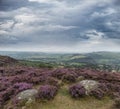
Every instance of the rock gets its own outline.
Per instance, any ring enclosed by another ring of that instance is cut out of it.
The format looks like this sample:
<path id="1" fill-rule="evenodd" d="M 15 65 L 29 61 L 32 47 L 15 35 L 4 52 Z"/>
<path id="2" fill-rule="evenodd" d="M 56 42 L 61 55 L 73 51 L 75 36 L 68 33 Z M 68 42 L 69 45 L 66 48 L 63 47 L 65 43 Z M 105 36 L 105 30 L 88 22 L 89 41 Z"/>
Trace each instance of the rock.
<path id="1" fill-rule="evenodd" d="M 28 106 L 35 102 L 36 93 L 37 95 L 38 91 L 35 89 L 28 89 L 30 90 L 26 90 L 22 92 L 20 92 L 16 97 L 17 102 L 18 100 L 18 105 L 23 106 L 25 105 Z"/>
<path id="2" fill-rule="evenodd" d="M 23 105 L 22 109 L 26 109 L 25 105 L 24 107 Z"/>
<path id="3" fill-rule="evenodd" d="M 97 81 L 91 80 L 81 80 L 83 81 L 79 82 L 86 90 L 86 95 L 89 95 L 91 91 L 92 91 L 98 88 L 99 83 Z"/>

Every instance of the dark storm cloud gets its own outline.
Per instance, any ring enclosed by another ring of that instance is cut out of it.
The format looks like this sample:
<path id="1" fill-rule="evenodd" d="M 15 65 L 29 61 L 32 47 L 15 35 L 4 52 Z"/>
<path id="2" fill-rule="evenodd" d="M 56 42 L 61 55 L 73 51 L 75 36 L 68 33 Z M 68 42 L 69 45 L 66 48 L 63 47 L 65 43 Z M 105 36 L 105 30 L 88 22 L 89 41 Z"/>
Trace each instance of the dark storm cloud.
<path id="1" fill-rule="evenodd" d="M 114 1 L 116 5 L 120 5 L 120 0 L 116 0 Z"/>
<path id="2" fill-rule="evenodd" d="M 65 51 L 65 50 L 69 52 L 75 51 L 75 52 L 92 51 L 100 50 L 104 51 L 105 50 L 109 50 L 108 46 L 112 46 L 110 50 L 120 50 L 119 48 L 120 36 L 119 37 L 120 31 L 120 9 L 118 5 L 119 4 L 119 0 L 113 1 L 115 0 L 59 0 L 1 0 L 0 3 L 0 45 L 2 45 L 1 49 L 7 47 L 5 48 L 12 49 L 17 49 L 24 46 L 25 51 L 30 49 L 28 48 L 32 48 L 36 50 L 51 51 L 57 50 L 60 51 Z"/>
<path id="3" fill-rule="evenodd" d="M 38 7 L 45 7 L 42 5 L 43 6 L 39 5 L 37 4 L 39 3 L 33 2 L 32 3 L 27 0 L 0 0 L 0 10 L 3 11 L 8 11 L 15 10 L 22 7 L 32 7 L 30 6 L 35 7 L 33 6 Z"/>
<path id="4" fill-rule="evenodd" d="M 25 6 L 29 3 L 28 0 L 0 0 L 0 10 L 7 10 L 5 11 L 10 10 L 11 10 L 19 8 Z"/>

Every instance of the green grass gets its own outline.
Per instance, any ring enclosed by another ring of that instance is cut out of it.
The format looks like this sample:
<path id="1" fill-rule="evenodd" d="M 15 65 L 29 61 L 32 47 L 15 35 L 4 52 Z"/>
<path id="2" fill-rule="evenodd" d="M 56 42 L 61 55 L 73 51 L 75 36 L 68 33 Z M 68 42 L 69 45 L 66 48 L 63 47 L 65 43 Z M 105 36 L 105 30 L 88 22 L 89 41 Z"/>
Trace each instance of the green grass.
<path id="1" fill-rule="evenodd" d="M 19 61 L 20 64 L 24 66 L 32 67 L 43 68 L 52 68 L 57 67 L 53 64 L 41 62 L 37 61 L 39 62 L 35 61 Z"/>

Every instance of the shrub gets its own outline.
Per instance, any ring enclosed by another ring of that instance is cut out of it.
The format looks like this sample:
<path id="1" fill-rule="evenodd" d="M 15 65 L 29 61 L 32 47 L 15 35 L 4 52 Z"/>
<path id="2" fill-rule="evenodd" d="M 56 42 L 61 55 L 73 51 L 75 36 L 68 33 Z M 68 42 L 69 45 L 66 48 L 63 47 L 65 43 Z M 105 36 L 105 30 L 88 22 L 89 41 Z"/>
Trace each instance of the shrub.
<path id="1" fill-rule="evenodd" d="M 69 74 L 67 74 L 62 77 L 62 81 L 68 83 L 72 83 L 76 81 L 76 79 L 75 75 L 71 74 L 67 73 Z"/>
<path id="2" fill-rule="evenodd" d="M 59 81 L 56 79 L 52 77 L 48 77 L 45 82 L 45 84 L 52 85 L 57 87 L 61 86 L 59 84 Z"/>
<path id="3" fill-rule="evenodd" d="M 107 86 L 111 87 L 108 89 L 115 92 L 119 92 L 120 90 L 120 85 L 116 84 L 112 84 L 112 83 Z"/>
<path id="4" fill-rule="evenodd" d="M 9 95 L 8 97 L 6 91 L 2 92 L 0 94 L 0 105 L 4 104 L 5 102 L 5 101 L 9 100 Z"/>
<path id="5" fill-rule="evenodd" d="M 7 89 L 1 92 L 0 93 L 0 105 L 4 104 L 5 102 L 11 98 L 13 97 L 11 96 L 14 96 L 18 93 L 24 90 L 31 89 L 32 88 L 32 84 L 24 83 L 18 83 L 14 84 L 15 85 L 8 87 L 10 88 L 5 88 Z"/>
<path id="6" fill-rule="evenodd" d="M 117 98 L 114 100 L 115 102 L 114 106 L 119 109 L 120 109 L 120 97 L 118 98 Z"/>
<path id="7" fill-rule="evenodd" d="M 96 89 L 92 91 L 91 91 L 90 95 L 91 95 L 97 98 L 98 99 L 102 99 L 103 98 L 105 94 L 104 91 L 98 88 L 99 89 Z"/>
<path id="8" fill-rule="evenodd" d="M 113 92 L 112 94 L 113 96 L 111 97 L 115 98 L 119 98 L 120 96 L 120 92 Z"/>
<path id="9" fill-rule="evenodd" d="M 54 98 L 56 94 L 58 89 L 57 88 L 57 87 L 50 85 L 43 85 L 45 86 L 41 86 L 38 91 L 37 98 L 41 99 L 42 100 L 46 100 L 44 99 L 49 100 Z"/>
<path id="10" fill-rule="evenodd" d="M 7 88 L 5 83 L 0 83 L 0 92 L 6 90 Z"/>
<path id="11" fill-rule="evenodd" d="M 98 88 L 102 90 L 103 91 L 105 92 L 103 93 L 108 93 L 109 91 L 109 90 L 106 84 L 104 83 L 100 83 L 98 86 Z"/>
<path id="12" fill-rule="evenodd" d="M 62 78 L 64 82 L 75 82 L 76 77 L 77 79 L 77 81 L 81 81 L 83 79 L 91 80 L 95 80 L 101 83 L 98 88 L 92 91 L 91 95 L 92 95 L 100 99 L 101 98 L 106 94 L 109 95 L 113 95 L 115 99 L 120 97 L 120 73 L 113 73 L 95 70 L 88 68 L 83 69 L 71 68 L 63 68 L 53 69 L 43 68 L 45 69 L 40 68 L 40 69 L 29 67 L 22 67 L 18 66 L 14 67 L 9 67 L 9 66 L 7 67 L 1 67 L 0 70 L 1 75 L 0 78 L 0 104 L 4 104 L 8 99 L 12 98 L 18 93 L 24 90 L 31 89 L 33 84 L 46 84 L 49 86 L 53 85 L 51 86 L 55 87 L 55 91 L 56 89 L 57 91 L 56 86 L 60 85 L 60 83 L 62 80 Z M 69 90 L 70 93 L 73 97 L 78 98 L 84 96 L 86 91 L 85 90 L 83 87 L 77 84 L 72 86 L 71 86 Z M 51 92 L 50 88 L 43 88 L 45 95 L 44 93 L 42 94 L 47 96 L 43 97 L 45 96 L 42 97 L 45 98 L 52 95 L 49 93 L 55 92 L 52 90 Z M 60 80 L 60 81 L 58 80 L 59 78 Z M 32 83 L 31 84 L 27 84 L 30 83 Z M 51 96 L 50 98 L 52 98 Z"/>
<path id="13" fill-rule="evenodd" d="M 73 98 L 77 98 L 84 97 L 86 93 L 86 92 L 85 88 L 81 85 L 80 84 L 76 84 L 74 85 L 69 88 L 69 92 Z"/>
<path id="14" fill-rule="evenodd" d="M 57 69 L 52 72 L 52 76 L 58 79 L 62 79 L 63 75 L 65 75 L 68 71 L 69 70 L 65 69 L 60 68 L 62 69 Z"/>
<path id="15" fill-rule="evenodd" d="M 9 88 L 4 91 L 0 92 L 0 105 L 4 104 L 6 101 L 10 99 L 13 94 L 14 96 L 14 92 L 13 88 L 9 87 L 11 88 Z"/>
<path id="16" fill-rule="evenodd" d="M 34 84 L 39 84 L 41 81 L 39 77 L 33 77 L 28 81 Z"/>
<path id="17" fill-rule="evenodd" d="M 14 91 L 15 89 L 15 94 L 16 94 L 24 90 L 31 89 L 32 89 L 32 84 L 27 83 L 23 82 L 19 83 L 17 83 L 13 85 Z"/>
<path id="18" fill-rule="evenodd" d="M 98 85 L 98 89 L 97 87 L 96 89 L 91 91 L 90 95 L 91 95 L 97 98 L 98 99 L 102 99 L 105 95 L 109 95 L 110 93 L 108 88 L 106 84 L 105 83 L 101 83 Z"/>

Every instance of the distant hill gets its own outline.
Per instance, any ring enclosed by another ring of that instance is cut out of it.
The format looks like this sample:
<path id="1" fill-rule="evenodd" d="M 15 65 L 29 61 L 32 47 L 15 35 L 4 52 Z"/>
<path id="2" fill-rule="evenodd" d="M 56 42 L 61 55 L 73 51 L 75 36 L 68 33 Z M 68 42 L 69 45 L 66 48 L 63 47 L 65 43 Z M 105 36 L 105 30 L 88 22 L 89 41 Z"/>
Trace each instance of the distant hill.
<path id="1" fill-rule="evenodd" d="M 81 54 L 77 54 L 77 56 L 75 56 L 73 55 L 70 61 L 76 61 L 85 63 L 89 63 L 94 64 L 92 63 L 97 64 L 108 64 L 106 65 L 118 64 L 116 65 L 120 64 L 120 53 L 114 52 L 95 52 L 91 53 Z M 80 57 L 81 55 L 82 57 L 83 58 Z M 79 57 L 81 58 L 78 58 Z"/>
<path id="2" fill-rule="evenodd" d="M 17 63 L 17 60 L 8 56 L 1 56 L 0 54 L 0 66 L 9 65 L 16 63 Z"/>
<path id="3" fill-rule="evenodd" d="M 120 71 L 120 52 L 100 52 L 84 53 L 50 53 L 34 52 L 7 52 L 7 51 L 5 52 L 1 51 L 0 54 L 1 55 L 9 56 L 18 60 L 25 61 L 23 60 L 28 61 L 32 61 L 32 65 L 36 65 L 36 62 L 38 66 L 39 62 L 41 67 L 42 63 L 46 63 L 47 65 L 49 64 L 53 66 L 60 66 L 64 67 L 62 66 L 69 67 L 87 67 L 91 66 L 96 68 L 100 66 L 101 69 L 107 69 Z M 31 62 L 29 62 L 30 66 L 31 64 Z M 27 65 L 28 63 L 28 62 L 26 63 Z"/>

